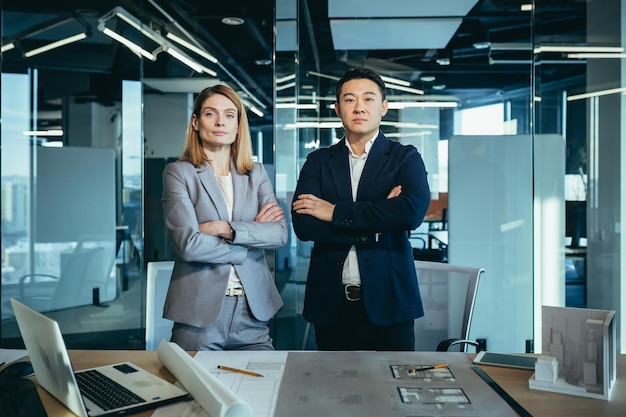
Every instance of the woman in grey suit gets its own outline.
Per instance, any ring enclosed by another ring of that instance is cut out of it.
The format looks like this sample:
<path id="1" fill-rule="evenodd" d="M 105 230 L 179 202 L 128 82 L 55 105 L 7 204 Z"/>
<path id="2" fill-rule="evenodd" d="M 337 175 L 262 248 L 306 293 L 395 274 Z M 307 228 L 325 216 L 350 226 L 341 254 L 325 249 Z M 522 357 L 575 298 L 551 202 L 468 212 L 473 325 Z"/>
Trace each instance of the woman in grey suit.
<path id="1" fill-rule="evenodd" d="M 265 250 L 282 246 L 287 242 L 288 232 L 283 209 L 278 205 L 269 177 L 262 164 L 253 162 L 251 140 L 246 112 L 240 97 L 229 86 L 217 85 L 203 90 L 195 100 L 183 153 L 179 160 L 166 165 L 163 174 L 163 205 L 166 228 L 176 255 L 175 264 L 164 307 L 164 317 L 174 321 L 171 340 L 186 350 L 274 349 L 269 333 L 268 322 L 283 304 L 265 259 Z"/>

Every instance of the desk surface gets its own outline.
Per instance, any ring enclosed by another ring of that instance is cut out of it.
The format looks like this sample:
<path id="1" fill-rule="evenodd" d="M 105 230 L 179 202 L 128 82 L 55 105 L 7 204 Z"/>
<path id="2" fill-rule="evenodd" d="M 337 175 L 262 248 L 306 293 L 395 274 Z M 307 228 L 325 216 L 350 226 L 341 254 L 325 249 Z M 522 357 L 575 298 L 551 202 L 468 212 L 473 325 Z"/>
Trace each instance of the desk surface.
<path id="1" fill-rule="evenodd" d="M 520 404 L 535 417 L 566 416 L 571 417 L 581 416 L 608 417 L 622 417 L 626 415 L 626 355 L 618 355 L 617 362 L 617 379 L 612 400 L 608 401 L 528 389 L 528 381 L 533 372 L 529 371 L 491 366 L 481 366 L 487 373 Z M 160 362 L 155 351 L 96 351 L 72 350 L 69 355 L 76 370 L 123 361 L 131 361 L 160 376 L 169 381 L 173 382 L 174 378 Z M 60 403 L 44 390 L 39 388 L 40 395 L 48 413 L 49 417 L 70 417 L 74 415 Z M 152 411 L 133 415 L 143 417 L 151 416 Z"/>

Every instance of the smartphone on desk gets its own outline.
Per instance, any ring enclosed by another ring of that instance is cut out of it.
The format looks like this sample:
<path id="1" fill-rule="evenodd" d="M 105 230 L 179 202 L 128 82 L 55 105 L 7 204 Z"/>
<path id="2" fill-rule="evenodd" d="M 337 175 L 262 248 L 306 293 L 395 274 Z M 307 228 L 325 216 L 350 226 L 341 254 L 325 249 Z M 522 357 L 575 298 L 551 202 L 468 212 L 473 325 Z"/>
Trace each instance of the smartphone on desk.
<path id="1" fill-rule="evenodd" d="M 507 367 L 522 369 L 533 370 L 535 369 L 535 365 L 538 355 L 526 354 L 509 354 L 481 351 L 476 356 L 473 361 L 474 364 L 483 365 L 489 365 Z"/>

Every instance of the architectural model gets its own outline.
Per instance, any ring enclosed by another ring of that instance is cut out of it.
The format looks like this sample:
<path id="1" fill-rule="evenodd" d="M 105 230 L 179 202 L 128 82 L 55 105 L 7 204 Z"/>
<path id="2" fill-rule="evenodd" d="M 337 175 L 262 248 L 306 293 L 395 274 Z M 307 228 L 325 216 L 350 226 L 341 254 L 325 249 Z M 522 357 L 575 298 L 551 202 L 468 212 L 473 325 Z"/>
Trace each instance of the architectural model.
<path id="1" fill-rule="evenodd" d="M 542 355 L 537 361 L 534 374 L 529 381 L 529 388 L 609 400 L 613 390 L 616 375 L 616 330 L 614 322 L 615 311 L 542 306 Z"/>

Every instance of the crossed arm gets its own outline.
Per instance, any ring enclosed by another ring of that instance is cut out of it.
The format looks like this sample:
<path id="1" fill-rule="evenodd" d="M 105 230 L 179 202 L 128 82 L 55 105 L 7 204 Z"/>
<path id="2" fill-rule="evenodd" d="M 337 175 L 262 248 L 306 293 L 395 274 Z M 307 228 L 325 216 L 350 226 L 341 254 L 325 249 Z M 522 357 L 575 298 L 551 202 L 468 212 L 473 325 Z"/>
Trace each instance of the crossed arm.
<path id="1" fill-rule="evenodd" d="M 231 227 L 228 221 L 216 220 L 200 223 L 199 224 L 199 230 L 203 233 L 208 235 L 221 237 L 227 240 L 231 235 Z M 284 210 L 275 202 L 270 202 L 262 206 L 254 221 L 257 222 L 279 222 L 284 219 Z"/>
<path id="2" fill-rule="evenodd" d="M 334 213 L 335 205 L 312 194 L 300 194 L 293 203 L 293 208 L 296 213 L 313 216 L 319 220 L 326 222 L 331 222 Z M 402 189 L 401 185 L 397 185 L 391 190 L 386 199 L 390 199 L 400 195 Z"/>

